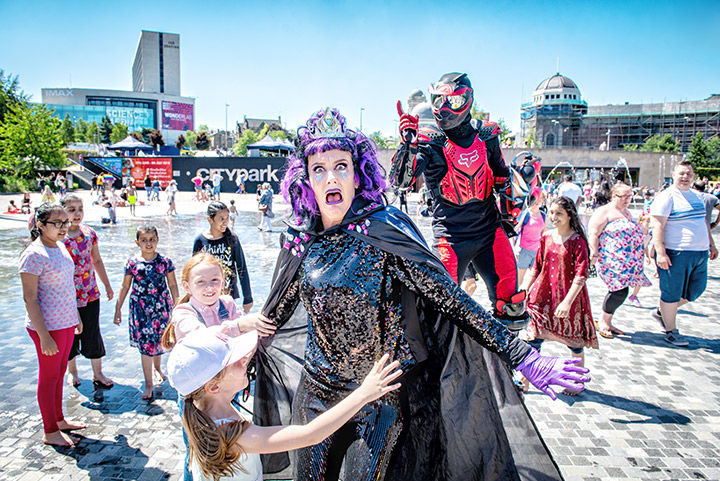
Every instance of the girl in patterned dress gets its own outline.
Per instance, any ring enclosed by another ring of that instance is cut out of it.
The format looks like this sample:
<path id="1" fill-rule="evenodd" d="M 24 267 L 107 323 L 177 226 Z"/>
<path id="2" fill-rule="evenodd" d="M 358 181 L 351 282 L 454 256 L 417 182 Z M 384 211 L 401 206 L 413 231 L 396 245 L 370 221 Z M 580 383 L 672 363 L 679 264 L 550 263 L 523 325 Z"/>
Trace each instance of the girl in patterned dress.
<path id="1" fill-rule="evenodd" d="M 103 374 L 102 367 L 102 359 L 106 354 L 99 323 L 100 311 L 100 292 L 96 280 L 96 273 L 105 288 L 107 299 L 112 300 L 114 295 L 98 246 L 98 237 L 94 229 L 82 223 L 84 216 L 83 202 L 81 198 L 73 194 L 62 196 L 60 203 L 67 213 L 71 222 L 64 243 L 75 264 L 74 282 L 77 294 L 77 306 L 84 328 L 81 334 L 76 335 L 69 355 L 68 370 L 68 382 L 75 387 L 80 385 L 76 362 L 77 355 L 82 354 L 85 358 L 90 359 L 93 373 L 94 386 L 108 389 L 113 386 L 113 381 Z"/>
<path id="2" fill-rule="evenodd" d="M 140 255 L 131 257 L 126 263 L 124 280 L 117 300 L 114 323 L 119 326 L 122 320 L 121 309 L 132 284 L 129 305 L 129 324 L 130 345 L 140 350 L 145 386 L 141 399 L 150 400 L 153 395 L 153 367 L 163 381 L 166 378 L 161 369 L 161 357 L 164 351 L 161 345 L 161 337 L 169 321 L 171 312 L 178 298 L 178 289 L 173 262 L 168 258 L 156 252 L 158 237 L 157 229 L 153 226 L 143 226 L 136 231 L 136 243 L 141 249 Z"/>
<path id="3" fill-rule="evenodd" d="M 549 219 L 555 229 L 543 235 L 536 255 L 535 264 L 528 272 L 521 289 L 529 289 L 528 312 L 531 316 L 531 320 L 523 336 L 528 343 L 539 351 L 544 340 L 558 341 L 569 347 L 573 356 L 582 359 L 580 366 L 584 366 L 584 347 L 599 348 L 592 316 L 588 292 L 585 282 L 587 278 L 590 265 L 588 243 L 574 202 L 566 196 L 559 196 L 552 203 L 549 210 Z M 562 393 L 568 395 L 577 395 L 578 391 L 567 388 Z M 530 384 L 523 379 L 526 391 Z"/>

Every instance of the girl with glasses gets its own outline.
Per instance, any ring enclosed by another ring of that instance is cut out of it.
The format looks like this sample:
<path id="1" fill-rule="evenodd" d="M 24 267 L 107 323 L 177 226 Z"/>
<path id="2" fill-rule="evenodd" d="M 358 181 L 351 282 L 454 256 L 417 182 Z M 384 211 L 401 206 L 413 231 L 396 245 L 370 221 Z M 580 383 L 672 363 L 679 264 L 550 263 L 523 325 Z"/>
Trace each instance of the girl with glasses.
<path id="1" fill-rule="evenodd" d="M 70 224 L 67 213 L 61 206 L 45 203 L 39 207 L 31 221 L 31 242 L 21 255 L 18 270 L 21 276 L 23 295 L 27 311 L 25 326 L 36 348 L 39 364 L 39 371 L 37 395 L 44 431 L 42 439 L 45 444 L 64 446 L 75 445 L 76 439 L 62 432 L 85 428 L 85 423 L 65 421 L 62 408 L 63 388 L 63 378 L 75 334 L 82 333 L 82 324 L 78 314 L 73 276 L 75 271 L 73 260 L 62 241 Z"/>

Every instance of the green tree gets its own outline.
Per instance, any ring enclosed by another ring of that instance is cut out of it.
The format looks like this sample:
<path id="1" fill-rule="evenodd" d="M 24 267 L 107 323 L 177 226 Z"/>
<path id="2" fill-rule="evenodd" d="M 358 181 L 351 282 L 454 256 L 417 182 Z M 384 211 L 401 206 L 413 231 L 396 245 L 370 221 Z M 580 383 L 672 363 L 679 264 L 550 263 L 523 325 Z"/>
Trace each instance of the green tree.
<path id="1" fill-rule="evenodd" d="M 479 108 L 477 104 L 475 102 L 471 108 L 471 118 L 481 120 L 488 120 L 489 118 L 489 113 L 485 112 Z"/>
<path id="2" fill-rule="evenodd" d="M 55 168 L 65 167 L 66 158 L 62 151 L 64 144 L 60 120 L 52 116 L 52 111 L 42 104 L 33 105 L 17 103 L 9 106 L 6 112 L 5 120 L 0 126 L 0 168 L 16 177 L 23 178 L 34 178 L 39 167 L 44 166 Z"/>
<path id="3" fill-rule="evenodd" d="M 113 129 L 113 124 L 107 116 L 103 116 L 102 119 L 101 124 L 99 128 L 100 138 L 100 142 L 108 145 L 111 141 L 111 137 Z"/>
<path id="4" fill-rule="evenodd" d="M 95 144 L 99 143 L 100 138 L 99 127 L 97 123 L 94 121 L 88 125 L 85 135 L 84 141 L 88 143 L 95 143 Z"/>
<path id="5" fill-rule="evenodd" d="M 706 140 L 703 133 L 698 132 L 692 138 L 687 158 L 695 167 L 706 168 L 720 168 L 720 138 L 716 137 Z"/>
<path id="6" fill-rule="evenodd" d="M 75 132 L 75 142 L 86 142 L 86 138 L 89 125 L 84 119 L 81 118 L 76 121 L 74 126 Z"/>
<path id="7" fill-rule="evenodd" d="M 638 150 L 648 152 L 678 152 L 680 148 L 679 143 L 669 134 L 664 135 L 656 134 L 647 139 Z"/>
<path id="8" fill-rule="evenodd" d="M 141 142 L 143 141 L 142 136 L 140 131 L 135 131 L 129 134 L 129 135 L 138 141 Z"/>
<path id="9" fill-rule="evenodd" d="M 537 135 L 537 131 L 535 125 L 528 130 L 528 131 L 525 137 L 525 143 L 528 148 L 534 148 L 538 146 Z"/>
<path id="10" fill-rule="evenodd" d="M 17 74 L 14 78 L 11 74 L 5 75 L 4 70 L 0 68 L 0 122 L 1 124 L 4 120 L 6 113 L 10 106 L 20 104 L 25 104 L 29 101 L 29 97 L 20 88 Z"/>
<path id="11" fill-rule="evenodd" d="M 110 142 L 113 144 L 121 141 L 125 139 L 128 135 L 128 128 L 125 124 L 119 123 L 114 124 L 110 138 Z"/>
<path id="12" fill-rule="evenodd" d="M 75 129 L 71 120 L 70 119 L 69 114 L 67 114 L 62 122 L 62 136 L 65 146 L 72 144 L 75 140 Z"/>
<path id="13" fill-rule="evenodd" d="M 189 130 L 185 132 L 185 144 L 188 148 L 192 149 L 196 149 L 196 139 L 197 135 L 193 130 Z"/>
<path id="14" fill-rule="evenodd" d="M 507 139 L 512 136 L 512 132 L 505 122 L 504 118 L 499 118 L 501 119 L 498 119 L 497 123 L 501 130 L 500 139 L 501 144 L 504 144 Z"/>
<path id="15" fill-rule="evenodd" d="M 248 153 L 247 146 L 262 139 L 261 135 L 265 136 L 263 135 L 267 128 L 263 128 L 260 135 L 249 129 L 245 130 L 240 136 L 235 144 L 234 151 L 237 156 L 247 156 Z"/>
<path id="16" fill-rule="evenodd" d="M 201 132 L 209 132 L 209 127 L 205 124 L 201 124 L 198 128 L 198 133 Z"/>

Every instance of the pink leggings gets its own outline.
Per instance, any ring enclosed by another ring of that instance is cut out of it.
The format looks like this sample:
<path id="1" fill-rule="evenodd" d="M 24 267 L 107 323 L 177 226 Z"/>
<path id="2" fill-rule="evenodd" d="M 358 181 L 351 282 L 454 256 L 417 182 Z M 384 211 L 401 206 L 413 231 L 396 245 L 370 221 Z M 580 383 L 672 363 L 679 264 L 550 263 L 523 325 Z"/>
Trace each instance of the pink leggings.
<path id="1" fill-rule="evenodd" d="M 35 345 L 39 362 L 39 373 L 37 393 L 38 402 L 43 422 L 44 431 L 46 434 L 55 432 L 59 430 L 57 423 L 64 419 L 62 407 L 63 396 L 64 374 L 67 368 L 68 356 L 74 340 L 74 326 L 62 330 L 48 331 L 58 347 L 58 353 L 52 356 L 42 354 L 40 340 L 36 331 L 27 329 Z"/>

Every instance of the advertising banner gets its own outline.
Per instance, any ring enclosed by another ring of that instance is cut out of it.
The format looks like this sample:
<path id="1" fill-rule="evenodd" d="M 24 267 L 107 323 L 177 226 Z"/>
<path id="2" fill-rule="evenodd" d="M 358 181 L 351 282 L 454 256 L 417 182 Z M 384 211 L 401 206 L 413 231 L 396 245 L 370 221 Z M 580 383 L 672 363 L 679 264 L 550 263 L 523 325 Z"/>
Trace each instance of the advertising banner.
<path id="1" fill-rule="evenodd" d="M 109 106 L 105 108 L 107 116 L 113 124 L 120 123 L 128 126 L 130 132 L 135 131 L 144 129 L 142 128 L 155 129 L 155 122 L 153 116 L 153 111 L 150 109 L 121 107 Z"/>
<path id="2" fill-rule="evenodd" d="M 238 176 L 244 177 L 246 192 L 251 193 L 256 192 L 258 185 L 265 182 L 269 182 L 275 192 L 279 192 L 279 182 L 282 177 L 286 159 L 282 157 L 183 157 L 173 157 L 173 167 L 175 178 L 178 183 L 178 188 L 183 191 L 192 191 L 194 187 L 191 179 L 197 175 L 210 178 L 215 171 L 219 172 L 222 177 L 221 192 L 235 192 L 237 188 L 237 180 Z"/>
<path id="3" fill-rule="evenodd" d="M 123 175 L 122 174 L 122 163 L 123 159 L 118 157 L 88 157 L 87 160 L 99 165 L 119 176 Z"/>
<path id="4" fill-rule="evenodd" d="M 129 161 L 130 165 L 130 174 L 134 182 L 135 187 L 139 189 L 144 189 L 144 180 L 147 173 L 153 181 L 157 177 L 161 184 L 162 188 L 165 188 L 173 177 L 172 172 L 172 159 L 160 157 L 133 157 L 131 158 L 125 158 L 126 162 Z"/>
<path id="5" fill-rule="evenodd" d="M 194 130 L 194 107 L 192 104 L 188 104 L 166 101 L 162 101 L 162 129 L 181 131 Z"/>

